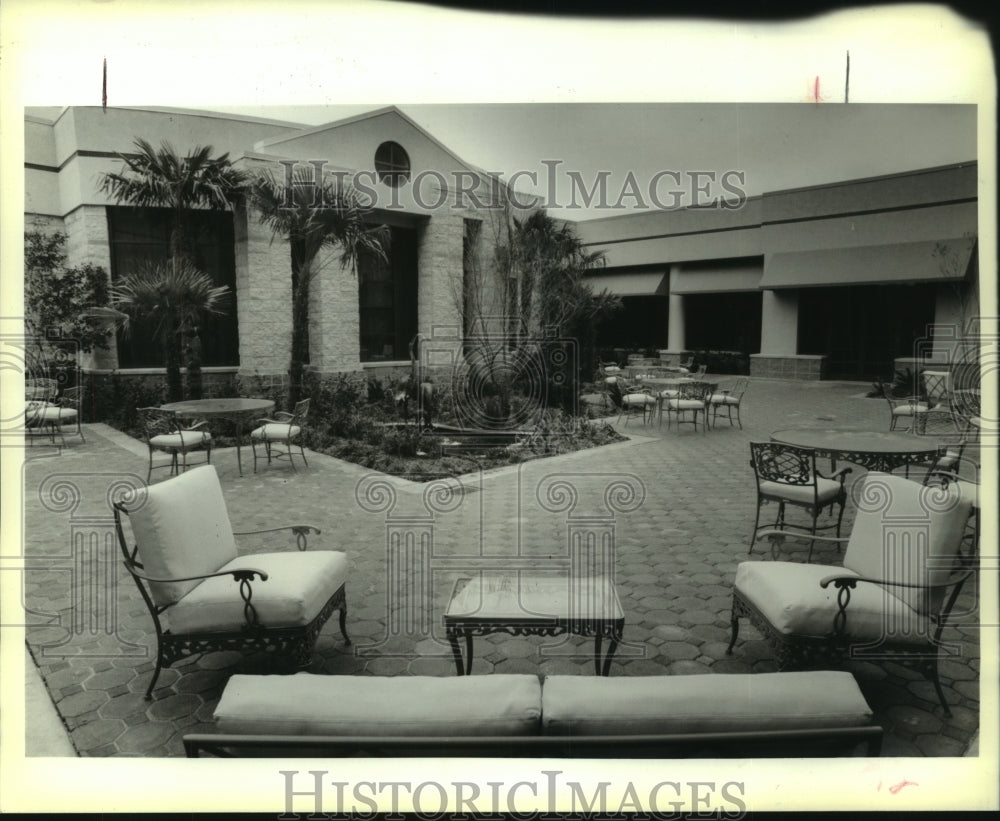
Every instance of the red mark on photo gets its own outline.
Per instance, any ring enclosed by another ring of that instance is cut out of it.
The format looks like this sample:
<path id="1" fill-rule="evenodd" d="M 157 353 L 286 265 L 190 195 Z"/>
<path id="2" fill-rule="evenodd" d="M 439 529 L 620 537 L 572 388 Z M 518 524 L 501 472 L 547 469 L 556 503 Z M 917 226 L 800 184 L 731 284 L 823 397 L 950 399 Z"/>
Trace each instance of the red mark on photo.
<path id="1" fill-rule="evenodd" d="M 909 786 L 918 786 L 917 782 L 913 782 L 905 779 L 904 780 L 893 786 L 889 788 L 890 793 L 894 794 L 894 795 L 901 791 L 904 787 Z"/>

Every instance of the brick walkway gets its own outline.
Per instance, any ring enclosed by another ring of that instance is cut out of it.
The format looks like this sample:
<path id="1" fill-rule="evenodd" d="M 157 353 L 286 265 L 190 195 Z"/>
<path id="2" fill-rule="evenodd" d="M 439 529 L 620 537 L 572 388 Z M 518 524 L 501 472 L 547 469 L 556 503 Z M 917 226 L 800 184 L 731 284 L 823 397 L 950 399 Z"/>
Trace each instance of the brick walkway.
<path id="1" fill-rule="evenodd" d="M 884 401 L 863 398 L 865 385 L 754 380 L 743 402 L 744 431 L 724 426 L 707 434 L 628 424 L 630 442 L 463 479 L 463 493 L 425 495 L 425 487 L 378 476 L 324 456 L 309 454 L 309 469 L 294 474 L 285 464 L 239 477 L 231 449 L 214 455 L 235 528 L 243 530 L 295 522 L 315 523 L 324 533 L 310 546 L 345 550 L 351 559 L 348 628 L 355 645 L 345 648 L 333 619 L 319 638 L 311 671 L 365 675 L 455 674 L 439 619 L 462 568 L 504 563 L 517 555 L 542 568 L 566 564 L 570 532 L 614 533 L 615 577 L 626 618 L 625 641 L 611 667 L 611 676 L 769 671 L 775 669 L 768 647 L 745 621 L 734 655 L 726 657 L 732 584 L 737 564 L 746 559 L 754 508 L 754 483 L 748 463 L 748 443 L 785 426 L 850 426 L 884 431 L 888 412 Z M 183 733 L 211 728 L 212 713 L 227 678 L 235 672 L 286 671 L 271 658 L 219 653 L 187 660 L 163 672 L 151 703 L 142 698 L 152 670 L 152 624 L 141 600 L 121 566 L 106 499 L 145 477 L 146 447 L 101 424 L 86 427 L 87 444 L 71 441 L 61 454 L 39 445 L 26 450 L 25 547 L 30 569 L 25 575 L 29 647 L 78 753 L 85 756 L 180 756 Z M 849 664 L 887 733 L 884 756 L 950 756 L 963 754 L 979 723 L 979 649 L 976 629 L 948 628 L 944 639 L 961 643 L 961 659 L 942 663 L 941 674 L 954 717 L 944 718 L 932 688 L 915 670 L 894 664 Z M 591 641 L 494 636 L 477 639 L 474 673 L 519 672 L 592 674 Z M 387 537 L 401 534 L 434 540 L 415 564 L 387 560 Z M 805 560 L 805 546 L 788 542 L 784 558 Z M 839 564 L 838 554 L 818 548 L 813 561 Z M 288 549 L 249 540 L 240 549 Z"/>

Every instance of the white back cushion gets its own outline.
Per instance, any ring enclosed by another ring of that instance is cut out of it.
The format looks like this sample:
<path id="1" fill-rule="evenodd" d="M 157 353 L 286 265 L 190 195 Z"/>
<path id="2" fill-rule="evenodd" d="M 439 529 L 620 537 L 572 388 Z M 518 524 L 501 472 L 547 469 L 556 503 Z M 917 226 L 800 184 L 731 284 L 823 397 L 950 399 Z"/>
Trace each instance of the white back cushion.
<path id="1" fill-rule="evenodd" d="M 148 488 L 145 503 L 131 513 L 129 517 L 138 548 L 138 554 L 147 575 L 156 578 L 183 578 L 213 573 L 237 556 L 235 541 L 218 477 L 213 465 L 205 465 Z M 153 583 L 150 587 L 155 602 L 162 606 L 175 602 L 200 583 L 196 580 L 187 582 Z"/>
<path id="2" fill-rule="evenodd" d="M 844 560 L 844 567 L 869 578 L 923 585 L 943 583 L 950 574 L 950 565 L 956 556 L 971 508 L 970 499 L 956 486 L 945 489 L 935 486 L 927 487 L 902 477 L 881 473 L 868 473 L 857 497 L 858 511 Z M 928 614 L 941 598 L 915 588 L 887 587 L 887 591 L 921 614 Z"/>

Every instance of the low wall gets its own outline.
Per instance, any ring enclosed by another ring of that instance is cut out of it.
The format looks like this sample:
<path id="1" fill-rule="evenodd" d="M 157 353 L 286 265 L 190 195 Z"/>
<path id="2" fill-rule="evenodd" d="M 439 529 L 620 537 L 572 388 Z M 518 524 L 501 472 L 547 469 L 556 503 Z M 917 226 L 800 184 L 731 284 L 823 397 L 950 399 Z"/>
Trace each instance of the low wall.
<path id="1" fill-rule="evenodd" d="M 750 354 L 750 375 L 755 377 L 806 380 L 819 380 L 824 378 L 826 355 L 786 355 Z"/>

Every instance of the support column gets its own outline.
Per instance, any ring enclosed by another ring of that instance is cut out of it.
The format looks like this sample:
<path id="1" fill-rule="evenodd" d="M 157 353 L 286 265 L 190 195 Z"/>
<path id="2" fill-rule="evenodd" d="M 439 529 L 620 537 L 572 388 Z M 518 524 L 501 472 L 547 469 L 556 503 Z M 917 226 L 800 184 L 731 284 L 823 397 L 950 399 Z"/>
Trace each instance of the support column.
<path id="1" fill-rule="evenodd" d="M 792 379 L 817 380 L 822 378 L 825 355 L 805 355 L 797 353 L 799 299 L 797 290 L 764 290 L 762 296 L 761 352 L 750 356 L 750 371 L 752 376 Z"/>
<path id="2" fill-rule="evenodd" d="M 667 349 L 659 351 L 661 363 L 670 366 L 678 366 L 688 357 L 689 353 L 686 348 L 686 334 L 684 308 L 684 295 L 668 290 L 667 335 Z M 671 289 L 681 266 L 673 265 L 668 275 L 668 284 Z"/>
<path id="3" fill-rule="evenodd" d="M 104 268 L 110 281 L 110 240 L 105 206 L 84 205 L 65 217 L 64 228 L 67 239 L 66 243 L 67 265 L 74 267 L 83 265 L 87 263 Z M 96 348 L 89 354 L 82 354 L 80 366 L 88 370 L 113 370 L 118 368 L 118 353 L 113 335 L 107 349 Z"/>
<path id="4" fill-rule="evenodd" d="M 278 238 L 272 243 L 270 230 L 260 224 L 256 216 L 241 208 L 234 212 L 235 250 L 235 276 L 241 376 L 270 376 L 287 374 L 291 340 L 291 261 L 288 243 Z"/>
<path id="5" fill-rule="evenodd" d="M 310 368 L 321 373 L 334 373 L 360 370 L 360 334 L 359 279 L 355 272 L 341 265 L 338 252 L 332 251 L 321 255 L 316 261 L 318 273 L 312 280 L 310 286 L 309 326 Z"/>

